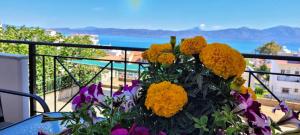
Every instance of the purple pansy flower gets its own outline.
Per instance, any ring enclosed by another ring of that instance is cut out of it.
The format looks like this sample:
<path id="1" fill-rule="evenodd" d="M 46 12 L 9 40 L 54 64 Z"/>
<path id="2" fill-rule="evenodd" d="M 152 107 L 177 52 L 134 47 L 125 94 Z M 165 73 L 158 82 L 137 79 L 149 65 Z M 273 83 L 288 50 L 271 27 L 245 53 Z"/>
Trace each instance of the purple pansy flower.
<path id="1" fill-rule="evenodd" d="M 75 110 L 76 110 L 81 107 L 81 104 L 85 102 L 86 97 L 82 94 L 79 94 L 79 95 L 75 97 L 72 101 L 72 109 Z"/>
<path id="2" fill-rule="evenodd" d="M 100 81 L 97 86 L 97 90 L 93 92 L 93 95 L 96 101 L 100 103 L 103 103 L 106 97 L 103 92 L 102 85 L 102 84 Z"/>
<path id="3" fill-rule="evenodd" d="M 285 113 L 285 115 L 276 123 L 279 125 L 291 124 L 296 125 L 299 129 L 300 127 L 299 112 L 298 113 L 294 112 L 296 111 L 290 110 L 289 111 Z"/>
<path id="4" fill-rule="evenodd" d="M 297 126 L 299 128 L 300 128 L 300 124 L 299 115 L 300 112 L 296 113 L 294 110 L 290 109 L 289 108 L 284 101 L 281 101 L 280 104 L 273 109 L 273 112 L 274 114 L 276 110 L 280 110 L 286 114 L 276 123 L 279 125 L 291 124 Z"/>
<path id="5" fill-rule="evenodd" d="M 278 106 L 275 107 L 272 111 L 274 114 L 276 110 L 280 110 L 285 113 L 287 113 L 289 110 L 288 106 L 286 105 L 285 101 L 281 101 Z"/>
<path id="6" fill-rule="evenodd" d="M 251 124 L 254 128 L 254 132 L 259 135 L 261 134 L 264 135 L 272 135 L 270 125 L 271 123 L 269 118 L 264 115 L 265 114 L 260 113 L 260 116 L 256 113 L 252 111 L 250 111 L 254 117 L 254 121 L 250 121 L 249 123 L 251 123 Z"/>
<path id="7" fill-rule="evenodd" d="M 133 80 L 131 86 L 125 85 L 126 86 L 122 89 L 113 93 L 114 105 L 117 106 L 121 106 L 119 107 L 125 110 L 126 112 L 134 106 L 135 106 L 136 101 L 139 96 L 139 92 L 140 88 L 139 81 L 137 80 Z"/>
<path id="8" fill-rule="evenodd" d="M 259 135 L 271 135 L 270 120 L 267 116 L 260 112 L 260 108 L 261 104 L 251 98 L 251 95 L 247 94 L 241 94 L 235 91 L 232 91 L 231 93 L 238 102 L 239 104 L 233 111 L 233 112 L 242 114 L 245 118 L 246 117 L 249 124 L 253 129 L 254 130 L 254 134 Z"/>
<path id="9" fill-rule="evenodd" d="M 78 110 L 76 109 L 80 108 L 82 103 L 90 103 L 95 102 L 102 103 L 104 101 L 105 97 L 105 95 L 103 93 L 102 87 L 100 82 L 98 85 L 93 84 L 89 86 L 90 87 L 85 86 L 80 89 L 79 95 L 78 95 L 73 99 L 72 104 L 72 109 L 74 110 Z"/>

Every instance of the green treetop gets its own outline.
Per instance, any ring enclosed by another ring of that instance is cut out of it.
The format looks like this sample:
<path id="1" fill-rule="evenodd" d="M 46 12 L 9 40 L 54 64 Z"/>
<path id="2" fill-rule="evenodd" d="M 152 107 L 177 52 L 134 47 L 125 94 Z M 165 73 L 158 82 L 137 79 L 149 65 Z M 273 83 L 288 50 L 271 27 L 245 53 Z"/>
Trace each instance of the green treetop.
<path id="1" fill-rule="evenodd" d="M 282 46 L 278 44 L 274 41 L 272 41 L 267 43 L 266 43 L 263 45 L 257 48 L 255 51 L 261 54 L 270 54 L 274 55 L 281 51 L 282 50 Z"/>

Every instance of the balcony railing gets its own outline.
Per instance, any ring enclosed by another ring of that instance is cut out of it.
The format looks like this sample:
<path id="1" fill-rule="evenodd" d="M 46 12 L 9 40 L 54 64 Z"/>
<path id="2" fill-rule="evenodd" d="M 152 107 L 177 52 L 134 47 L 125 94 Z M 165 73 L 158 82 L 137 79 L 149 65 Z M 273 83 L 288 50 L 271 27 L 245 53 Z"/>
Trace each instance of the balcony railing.
<path id="1" fill-rule="evenodd" d="M 53 92 L 54 111 L 62 111 L 72 100 L 80 91 L 75 92 L 72 97 L 67 100 L 63 106 L 58 109 L 57 104 L 57 94 L 58 88 L 57 84 L 58 72 L 65 72 L 78 88 L 85 86 L 89 84 L 95 80 L 105 70 L 109 71 L 110 79 L 109 81 L 110 85 L 110 95 L 112 95 L 115 86 L 113 86 L 114 82 L 113 72 L 116 68 L 116 64 L 120 63 L 124 64 L 122 71 L 124 73 L 118 79 L 122 78 L 123 80 L 122 86 L 129 82 L 127 82 L 128 64 L 137 64 L 137 76 L 140 80 L 141 72 L 146 69 L 147 63 L 144 62 L 128 61 L 128 57 L 127 55 L 129 51 L 139 51 L 141 52 L 146 50 L 146 48 L 122 47 L 109 46 L 91 45 L 76 44 L 58 43 L 35 42 L 29 41 L 0 40 L 0 43 L 12 44 L 17 45 L 28 45 L 29 67 L 29 92 L 32 94 L 37 92 L 37 72 L 42 72 L 42 82 L 43 83 L 39 84 L 42 90 L 42 94 L 44 98 L 47 93 L 46 88 L 46 75 L 47 73 L 45 65 L 45 59 L 51 59 L 53 63 L 53 74 L 51 80 L 53 80 Z M 78 48 L 106 50 L 119 50 L 124 52 L 124 60 L 115 60 L 96 58 L 90 58 L 69 56 L 55 55 L 42 54 L 38 54 L 37 52 L 38 47 L 57 47 Z M 69 67 L 66 63 L 66 59 L 85 60 L 92 60 L 104 62 L 99 71 L 95 73 L 93 77 L 84 83 L 74 76 L 68 67 Z M 257 75 L 259 74 L 282 75 L 300 77 L 300 75 L 288 74 L 266 72 L 254 71 L 245 71 L 248 75 L 248 86 L 251 87 L 251 79 L 253 78 L 263 86 L 277 101 L 281 101 L 280 100 Z M 251 54 L 242 54 L 246 58 L 255 58 L 264 59 L 279 60 L 300 61 L 300 57 L 288 56 L 265 55 Z M 30 100 L 30 111 L 31 115 L 37 114 L 35 102 L 32 100 Z M 37 71 L 37 62 L 42 63 L 42 71 Z M 56 68 L 60 65 L 60 69 Z M 57 71 L 61 69 L 63 71 Z"/>

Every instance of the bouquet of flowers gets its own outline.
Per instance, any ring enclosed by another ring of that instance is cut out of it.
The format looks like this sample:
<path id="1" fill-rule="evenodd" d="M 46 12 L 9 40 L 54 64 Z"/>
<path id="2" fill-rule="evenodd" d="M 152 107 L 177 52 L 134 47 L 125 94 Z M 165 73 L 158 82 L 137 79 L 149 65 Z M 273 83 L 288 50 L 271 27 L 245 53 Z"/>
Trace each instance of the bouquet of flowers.
<path id="1" fill-rule="evenodd" d="M 176 46 L 176 37 L 171 37 L 170 43 L 164 44 L 153 44 L 148 50 L 143 53 L 143 58 L 149 61 L 148 70 L 144 71 L 140 80 L 134 80 L 130 86 L 124 86 L 114 93 L 112 97 L 104 95 L 102 88 L 100 83 L 81 88 L 79 96 L 75 97 L 72 103 L 74 112 L 68 113 L 63 113 L 62 122 L 67 128 L 60 134 L 83 134 L 106 135 L 196 135 L 207 135 L 266 135 L 276 134 L 281 131 L 278 125 L 289 124 L 293 124 L 300 125 L 297 113 L 289 109 L 283 101 L 274 110 L 281 110 L 287 114 L 279 122 L 274 122 L 268 117 L 260 111 L 261 104 L 257 102 L 255 92 L 250 88 L 243 86 L 245 81 L 241 76 L 245 69 L 246 64 L 242 55 L 237 51 L 225 44 L 219 43 L 207 44 L 206 39 L 200 36 L 182 40 L 180 44 Z M 52 120 L 48 116 L 44 116 L 45 121 Z M 299 133 L 297 131 L 282 133 Z"/>

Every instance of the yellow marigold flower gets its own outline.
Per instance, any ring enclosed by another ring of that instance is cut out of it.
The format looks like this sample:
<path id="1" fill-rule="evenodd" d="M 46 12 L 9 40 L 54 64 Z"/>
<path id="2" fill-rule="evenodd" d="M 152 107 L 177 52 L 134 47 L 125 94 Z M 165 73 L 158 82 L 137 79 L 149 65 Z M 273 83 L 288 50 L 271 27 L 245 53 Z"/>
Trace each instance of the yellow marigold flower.
<path id="1" fill-rule="evenodd" d="M 148 110 L 152 109 L 153 113 L 161 117 L 169 118 L 173 116 L 182 109 L 185 104 L 187 103 L 188 99 L 187 93 L 186 92 L 183 87 L 172 83 L 167 81 L 163 81 L 165 82 L 155 83 L 150 85 L 147 92 L 145 104 L 145 105 Z"/>
<path id="2" fill-rule="evenodd" d="M 149 61 L 154 63 L 157 62 L 158 62 L 158 57 L 163 53 L 165 53 L 172 52 L 172 48 L 171 44 L 154 44 L 148 49 L 147 53 L 147 57 Z"/>
<path id="3" fill-rule="evenodd" d="M 239 52 L 233 49 L 227 45 L 225 44 L 217 43 L 213 43 L 202 49 L 202 50 L 199 56 L 201 61 L 207 68 L 211 70 L 217 75 L 225 79 L 227 79 L 234 76 L 239 76 L 244 72 L 246 65 L 244 58 Z"/>
<path id="4" fill-rule="evenodd" d="M 181 45 L 180 44 L 180 49 L 181 53 L 186 54 L 184 55 L 188 55 L 199 54 L 202 49 L 207 46 L 207 43 L 204 37 L 200 36 L 197 36 L 193 38 L 184 39 Z"/>
<path id="5" fill-rule="evenodd" d="M 162 64 L 170 65 L 174 63 L 175 59 L 175 55 L 172 53 L 162 53 L 158 58 L 158 62 Z"/>
<path id="6" fill-rule="evenodd" d="M 255 100 L 257 99 L 255 98 L 257 98 L 255 93 L 249 86 L 248 88 L 244 86 L 242 86 L 240 90 L 240 93 L 243 94 L 248 94 L 246 93 L 250 94 L 252 99 Z"/>

